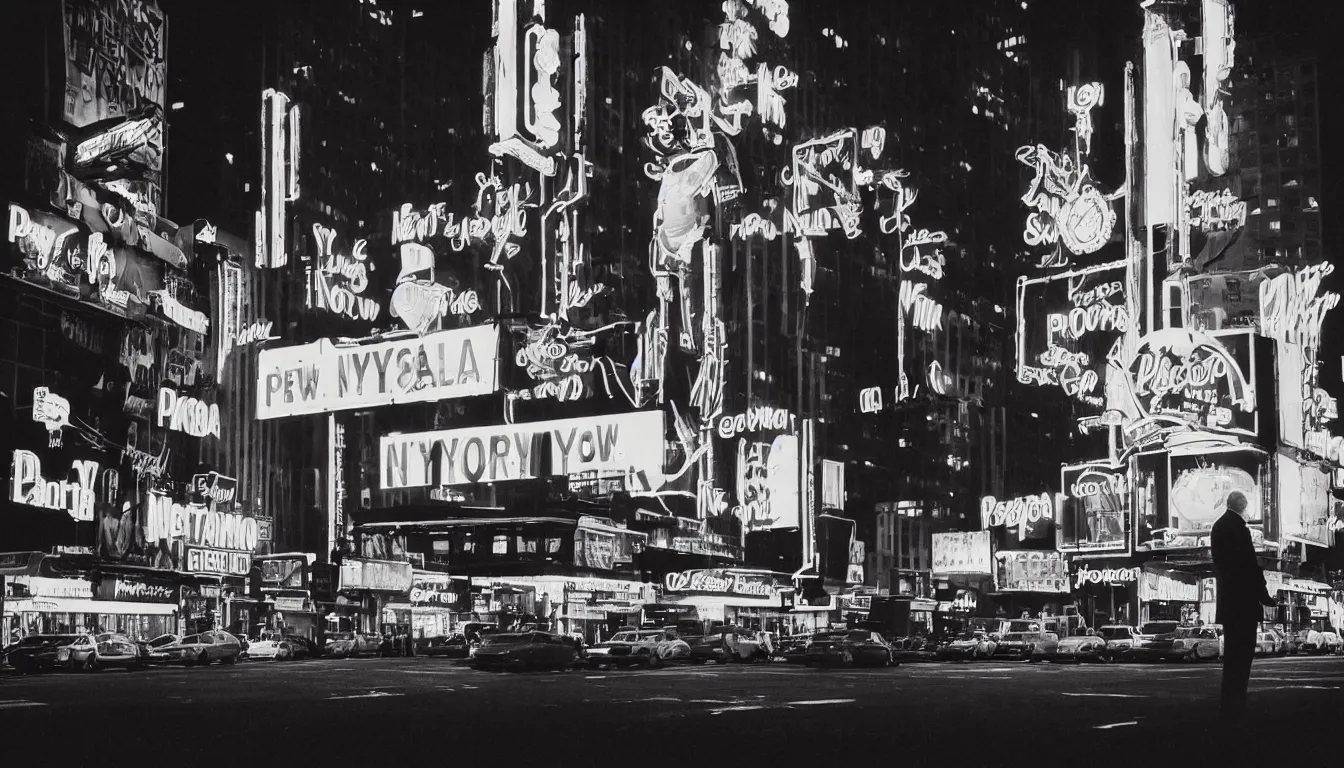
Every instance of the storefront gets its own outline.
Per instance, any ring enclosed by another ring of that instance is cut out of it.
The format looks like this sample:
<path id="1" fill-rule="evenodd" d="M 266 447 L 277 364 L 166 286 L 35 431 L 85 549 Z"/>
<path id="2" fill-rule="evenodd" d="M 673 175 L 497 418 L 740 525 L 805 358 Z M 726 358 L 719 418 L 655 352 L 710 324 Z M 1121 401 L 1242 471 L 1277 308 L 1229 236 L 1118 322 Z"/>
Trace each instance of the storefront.
<path id="1" fill-rule="evenodd" d="M 354 558 L 347 558 L 341 563 L 339 589 L 350 601 L 357 601 L 360 609 L 350 616 L 353 630 L 369 633 L 378 632 L 387 624 L 409 625 L 411 621 L 408 600 L 412 582 L 412 565 L 408 562 Z M 398 611 L 394 606 L 399 604 L 406 607 Z"/>
<path id="2" fill-rule="evenodd" d="M 412 584 L 406 609 L 410 613 L 413 636 L 417 638 L 449 636 L 463 623 L 469 620 L 471 603 L 470 581 L 469 577 L 454 577 L 447 574 L 412 569 Z"/>
<path id="3" fill-rule="evenodd" d="M 641 608 L 655 600 L 655 585 L 631 580 L 555 575 L 473 578 L 473 610 L 476 620 L 494 621 L 502 625 L 529 617 L 548 624 L 556 631 L 568 634 L 578 632 L 591 641 L 599 631 L 606 633 L 614 626 L 638 625 Z"/>
<path id="4" fill-rule="evenodd" d="M 1068 570 L 1062 553 L 1052 550 L 1010 550 L 995 553 L 994 592 L 991 596 L 999 614 L 1008 617 L 1016 617 L 1024 613 L 1033 616 L 1057 616 L 1065 614 L 1065 604 L 1071 604 Z"/>
<path id="5" fill-rule="evenodd" d="M 1071 586 L 1074 600 L 1088 625 L 1095 628 L 1112 624 L 1133 625 L 1134 619 L 1138 614 L 1138 587 L 1141 571 L 1141 566 L 1131 564 L 1129 557 L 1080 560 L 1073 560 Z"/>
<path id="6" fill-rule="evenodd" d="M 667 574 L 664 580 L 662 603 L 693 606 L 700 621 L 707 626 L 721 624 L 787 635 L 814 632 L 827 627 L 833 618 L 838 619 L 839 601 L 831 600 L 820 606 L 798 605 L 789 575 L 760 570 L 723 568 L 682 571 Z"/>
<path id="7" fill-rule="evenodd" d="M 1196 624 L 1201 615 L 1201 590 L 1200 577 L 1193 575 L 1163 568 L 1158 565 L 1148 564 L 1142 567 L 1139 576 L 1139 625 L 1151 621 L 1179 621 L 1185 624 Z"/>
<path id="8" fill-rule="evenodd" d="M 56 578 L 36 576 L 11 576 L 6 578 L 6 598 L 4 602 L 4 634 L 7 639 L 15 634 L 95 632 L 118 632 L 137 640 L 148 640 L 161 635 L 178 631 L 179 604 L 176 587 L 127 577 L 106 576 L 96 591 L 88 580 L 80 578 Z"/>

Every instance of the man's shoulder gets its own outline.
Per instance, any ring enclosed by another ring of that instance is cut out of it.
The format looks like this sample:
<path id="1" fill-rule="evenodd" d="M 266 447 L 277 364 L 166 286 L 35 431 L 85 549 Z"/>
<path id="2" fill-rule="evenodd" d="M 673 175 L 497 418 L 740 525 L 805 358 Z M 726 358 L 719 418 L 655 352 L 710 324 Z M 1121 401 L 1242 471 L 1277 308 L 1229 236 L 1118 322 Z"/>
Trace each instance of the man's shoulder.
<path id="1" fill-rule="evenodd" d="M 1244 520 L 1237 514 L 1225 511 L 1215 522 L 1213 526 L 1213 530 L 1243 527 L 1245 524 Z"/>

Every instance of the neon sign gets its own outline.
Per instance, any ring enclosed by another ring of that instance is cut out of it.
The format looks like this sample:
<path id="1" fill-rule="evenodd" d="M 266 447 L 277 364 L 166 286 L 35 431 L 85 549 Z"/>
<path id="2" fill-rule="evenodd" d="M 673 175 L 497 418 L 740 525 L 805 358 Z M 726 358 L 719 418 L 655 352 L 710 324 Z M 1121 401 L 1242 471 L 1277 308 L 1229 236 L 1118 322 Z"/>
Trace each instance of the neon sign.
<path id="1" fill-rule="evenodd" d="M 94 485 L 99 466 L 97 462 L 84 460 L 72 461 L 72 472 L 78 477 L 73 481 L 68 480 L 50 481 L 42 476 L 40 459 L 36 454 L 25 450 L 14 450 L 11 477 L 11 502 L 48 509 L 66 511 L 76 521 L 92 521 L 94 517 L 95 494 Z"/>
<path id="2" fill-rule="evenodd" d="M 999 500 L 992 496 L 981 498 L 981 515 L 983 523 L 986 528 L 998 527 L 1021 528 L 1033 523 L 1054 520 L 1054 500 L 1051 494 L 1043 493 L 1037 496 L 1029 496 L 1006 500 Z"/>
<path id="3" fill-rule="evenodd" d="M 33 420 L 45 424 L 49 434 L 49 442 L 48 446 L 53 448 L 62 446 L 62 428 L 69 425 L 70 405 L 69 401 L 63 397 L 54 394 L 46 387 L 36 387 L 33 393 Z"/>
<path id="4" fill-rule="evenodd" d="M 286 95 L 273 89 L 263 91 L 261 116 L 262 192 L 261 207 L 256 216 L 256 267 L 261 268 L 279 268 L 288 264 L 288 253 L 286 247 L 286 228 L 288 224 L 286 204 L 299 199 L 300 115 L 298 104 L 292 104 Z"/>
<path id="5" fill-rule="evenodd" d="M 1074 586 L 1075 590 L 1087 584 L 1097 584 L 1134 583 L 1139 580 L 1140 567 L 1098 569 L 1087 566 L 1080 566 L 1075 573 Z"/>
<path id="6" fill-rule="evenodd" d="M 1130 389 L 1141 417 L 1171 416 L 1209 428 L 1254 435 L 1255 391 L 1238 361 L 1220 339 L 1204 333 L 1182 329 L 1162 329 L 1142 338 L 1127 369 Z M 1249 335 L 1243 333 L 1238 345 L 1246 347 L 1244 355 L 1250 360 Z M 1236 336 L 1223 336 L 1232 341 Z"/>
<path id="7" fill-rule="evenodd" d="M 882 391 L 880 387 L 869 387 L 860 391 L 860 406 L 861 412 L 866 414 L 880 412 L 883 407 Z"/>
<path id="8" fill-rule="evenodd" d="M 1214 192 L 1200 190 L 1192 191 L 1187 199 L 1187 203 L 1190 225 L 1206 231 L 1213 231 L 1225 229 L 1232 229 L 1244 226 L 1247 218 L 1247 202 L 1236 197 L 1226 189 Z"/>
<path id="9" fill-rule="evenodd" d="M 1340 295 L 1332 292 L 1320 293 L 1321 281 L 1334 271 L 1333 265 L 1326 262 L 1291 273 L 1282 274 L 1260 283 L 1261 331 L 1264 335 L 1284 343 L 1297 344 L 1313 349 L 1319 348 L 1321 329 L 1326 313 L 1339 304 Z"/>
<path id="10" fill-rule="evenodd" d="M 1078 86 L 1070 86 L 1067 95 L 1067 110 L 1075 116 L 1075 126 L 1073 130 L 1082 149 L 1082 154 L 1090 155 L 1091 139 L 1093 128 L 1091 109 L 1104 104 L 1105 90 L 1102 84 L 1093 82 Z"/>
<path id="11" fill-rule="evenodd" d="M 1035 279 L 1019 278 L 1017 293 L 1018 323 L 1017 336 L 1018 352 L 1017 379 L 1023 383 L 1060 387 L 1068 396 L 1091 406 L 1102 406 L 1104 401 L 1100 390 L 1107 359 L 1114 345 L 1132 325 L 1122 279 L 1125 269 L 1124 263 L 1114 263 Z"/>
<path id="12" fill-rule="evenodd" d="M 765 431 L 781 431 L 788 429 L 793 420 L 793 415 L 785 410 L 767 406 L 759 406 L 733 416 L 723 416 L 718 423 L 718 435 L 724 439 L 730 439 L 742 432 L 754 433 Z"/>
<path id="13" fill-rule="evenodd" d="M 180 394 L 171 389 L 165 387 L 160 389 L 158 401 L 158 426 L 185 433 L 198 438 L 207 436 L 220 437 L 220 412 L 218 404 L 212 403 L 208 404 L 197 398 Z"/>
<path id="14" fill-rule="evenodd" d="M 356 320 L 375 321 L 381 312 L 381 307 L 377 301 L 362 295 L 368 287 L 370 266 L 367 261 L 367 242 L 363 239 L 356 240 L 348 254 L 336 252 L 334 245 L 336 231 L 315 223 L 312 229 L 317 248 L 316 265 L 306 268 L 308 279 L 307 304 L 310 308 L 319 308 Z"/>

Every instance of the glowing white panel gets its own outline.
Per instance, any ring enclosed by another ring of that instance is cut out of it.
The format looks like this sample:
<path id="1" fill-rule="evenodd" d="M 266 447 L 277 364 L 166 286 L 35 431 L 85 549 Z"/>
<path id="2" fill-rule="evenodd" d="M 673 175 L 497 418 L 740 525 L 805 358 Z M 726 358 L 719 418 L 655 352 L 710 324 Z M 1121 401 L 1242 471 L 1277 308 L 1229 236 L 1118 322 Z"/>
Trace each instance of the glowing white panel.
<path id="1" fill-rule="evenodd" d="M 1334 536 L 1331 525 L 1330 476 L 1316 466 L 1302 463 L 1286 455 L 1276 453 L 1277 469 L 1277 506 L 1284 539 L 1321 547 L 1333 546 Z"/>
<path id="2" fill-rule="evenodd" d="M 1298 344 L 1314 349 L 1319 348 L 1322 325 L 1327 312 L 1339 304 L 1340 294 L 1320 291 L 1322 280 L 1335 270 L 1331 263 L 1323 263 L 1292 273 L 1286 273 L 1260 283 L 1261 334 L 1285 343 Z"/>
<path id="3" fill-rule="evenodd" d="M 257 419 L 264 419 L 410 402 L 429 402 L 498 392 L 499 332 L 494 324 L 438 332 L 421 337 L 361 345 L 338 346 L 325 339 L 314 343 L 260 351 L 257 367 Z"/>
<path id="4" fill-rule="evenodd" d="M 491 426 L 383 436 L 380 441 L 380 483 L 384 489 L 514 481 L 552 475 L 570 476 L 580 473 L 597 473 L 608 476 L 640 473 L 661 483 L 664 454 L 664 414 L 660 411 L 641 412 L 519 424 Z M 545 451 L 550 455 L 550 467 L 542 464 Z"/>
<path id="5" fill-rule="evenodd" d="M 1145 202 L 1144 223 L 1149 226 L 1171 223 L 1175 208 L 1176 159 L 1174 59 L 1171 30 L 1165 21 L 1156 14 L 1145 11 L 1143 81 L 1143 123 L 1144 179 L 1143 198 Z"/>
<path id="6" fill-rule="evenodd" d="M 1225 108 L 1226 96 L 1224 92 L 1234 64 L 1235 43 L 1233 13 L 1228 0 L 1203 0 L 1202 7 L 1203 76 L 1202 105 L 1207 117 L 1205 133 L 1205 159 L 1207 171 L 1215 177 L 1225 175 L 1230 163 L 1229 122 Z"/>
<path id="7" fill-rule="evenodd" d="M 988 575 L 993 572 L 992 542 L 990 531 L 932 533 L 932 548 L 931 567 L 933 576 L 957 574 L 977 574 Z"/>

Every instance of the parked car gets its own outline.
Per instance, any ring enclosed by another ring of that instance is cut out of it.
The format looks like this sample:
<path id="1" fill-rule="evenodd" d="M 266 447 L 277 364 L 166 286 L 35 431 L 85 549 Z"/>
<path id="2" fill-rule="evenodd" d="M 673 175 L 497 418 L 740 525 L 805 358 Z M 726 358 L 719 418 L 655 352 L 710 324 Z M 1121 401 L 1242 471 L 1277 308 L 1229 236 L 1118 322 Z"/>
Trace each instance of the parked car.
<path id="1" fill-rule="evenodd" d="M 690 662 L 696 664 L 702 664 L 710 662 L 721 664 L 728 663 L 727 653 L 721 633 L 711 633 L 684 638 L 690 647 Z"/>
<path id="2" fill-rule="evenodd" d="M 34 634 L 23 638 L 16 644 L 10 647 L 7 655 L 8 663 L 20 674 L 27 674 L 55 669 L 68 662 L 69 647 L 85 636 L 77 635 L 54 635 Z M 63 651 L 66 655 L 66 661 L 58 658 Z"/>
<path id="3" fill-rule="evenodd" d="M 173 633 L 168 633 L 156 637 L 147 641 L 137 641 L 137 644 L 140 649 L 142 657 L 147 661 L 155 661 L 151 652 L 158 649 L 177 642 L 181 639 L 181 636 Z"/>
<path id="4" fill-rule="evenodd" d="M 213 630 L 183 637 L 176 641 L 152 649 L 147 657 L 149 661 L 164 663 L 178 663 L 204 666 L 214 662 L 233 664 L 237 662 L 241 655 L 241 644 L 237 637 L 227 632 L 219 630 Z"/>
<path id="5" fill-rule="evenodd" d="M 665 630 L 626 630 L 615 633 L 610 639 L 588 649 L 587 658 L 588 664 L 593 667 L 608 666 L 645 666 L 657 669 L 663 665 L 663 660 L 657 653 L 658 646 L 668 638 Z"/>
<path id="6" fill-rule="evenodd" d="M 293 659 L 295 655 L 293 645 L 285 638 L 278 634 L 272 634 L 250 643 L 247 651 L 249 659 L 260 660 L 272 660 L 277 661 Z"/>
<path id="7" fill-rule="evenodd" d="M 322 650 L 314 640 L 305 636 L 293 634 L 285 634 L 284 639 L 290 643 L 293 655 L 293 659 L 298 660 L 319 658 L 322 654 Z"/>
<path id="8" fill-rule="evenodd" d="M 915 636 L 898 638 L 890 642 L 894 659 L 899 662 L 906 661 L 925 661 L 935 659 L 941 643 L 934 638 L 919 635 Z"/>
<path id="9" fill-rule="evenodd" d="M 377 654 L 381 639 L 356 632 L 348 631 L 327 634 L 323 656 L 335 658 L 346 658 Z"/>
<path id="10" fill-rule="evenodd" d="M 680 661 L 690 661 L 692 657 L 690 645 L 686 640 L 677 636 L 671 632 L 665 633 L 665 639 L 658 644 L 656 648 L 657 656 L 665 663 Z"/>
<path id="11" fill-rule="evenodd" d="M 137 669 L 144 666 L 144 659 L 137 643 L 125 635 L 117 633 L 101 633 L 95 636 L 85 635 L 69 646 L 58 650 L 58 660 L 68 664 L 69 668 L 94 671 L 107 667 L 120 667 L 126 669 Z"/>
<path id="12" fill-rule="evenodd" d="M 1219 630 L 1215 627 L 1178 627 L 1174 631 L 1157 636 L 1143 648 L 1145 656 L 1159 660 L 1172 661 L 1190 661 L 1213 660 L 1220 657 L 1222 643 Z"/>
<path id="13" fill-rule="evenodd" d="M 1279 641 L 1279 649 L 1276 655 L 1283 656 L 1294 655 L 1298 652 L 1299 641 L 1296 633 L 1291 633 L 1286 631 L 1279 626 L 1274 626 L 1271 630 L 1275 634 Z"/>
<path id="14" fill-rule="evenodd" d="M 806 649 L 815 638 L 829 636 L 830 633 L 818 633 L 814 634 L 798 634 L 781 638 L 777 651 L 779 656 L 789 663 L 801 663 L 805 662 Z"/>
<path id="15" fill-rule="evenodd" d="M 1106 640 L 1099 635 L 1077 635 L 1059 639 L 1054 657 L 1055 661 L 1107 661 L 1109 657 Z"/>
<path id="16" fill-rule="evenodd" d="M 1306 633 L 1306 638 L 1300 647 L 1302 652 L 1309 655 L 1341 654 L 1341 639 L 1339 635 L 1333 632 L 1323 632 L 1315 630 L 1311 630 Z"/>
<path id="17" fill-rule="evenodd" d="M 1098 630 L 1098 635 L 1103 638 L 1106 648 L 1106 653 L 1109 659 L 1114 660 L 1131 658 L 1133 649 L 1138 640 L 1138 630 L 1130 625 L 1105 625 Z"/>
<path id="18" fill-rule="evenodd" d="M 1134 638 L 1130 654 L 1137 660 L 1148 660 L 1158 658 L 1157 654 L 1150 653 L 1145 649 L 1158 638 L 1174 633 L 1182 625 L 1177 621 L 1149 621 L 1140 626 Z"/>
<path id="19" fill-rule="evenodd" d="M 495 670 L 559 669 L 566 670 L 574 666 L 577 656 L 572 639 L 546 632 L 535 631 L 524 633 L 502 633 L 487 637 L 477 651 L 473 660 L 473 666 L 478 669 Z"/>
<path id="20" fill-rule="evenodd" d="M 814 642 L 809 646 L 805 658 L 805 662 L 809 667 L 828 664 L 841 664 L 847 666 L 894 666 L 898 664 L 888 643 L 879 633 L 868 630 L 849 630 Z"/>
<path id="21" fill-rule="evenodd" d="M 1020 660 L 1030 660 L 1037 645 L 1046 642 L 1046 634 L 1054 634 L 1038 631 L 1030 632 L 1009 632 L 1004 634 L 998 643 L 993 655 L 993 659 Z M 1054 640 L 1057 644 L 1057 635 Z"/>
<path id="22" fill-rule="evenodd" d="M 1280 638 L 1272 631 L 1260 631 L 1256 633 L 1256 640 L 1254 652 L 1255 656 L 1267 656 L 1278 655 L 1281 643 Z"/>
<path id="23" fill-rule="evenodd" d="M 976 660 L 987 659 L 993 656 L 999 642 L 989 633 L 980 629 L 967 629 L 958 637 L 946 643 L 936 651 L 936 657 L 941 660 Z"/>
<path id="24" fill-rule="evenodd" d="M 449 636 L 439 636 L 417 639 L 414 652 L 418 655 L 465 659 L 469 653 L 469 644 L 465 635 L 460 633 Z"/>

